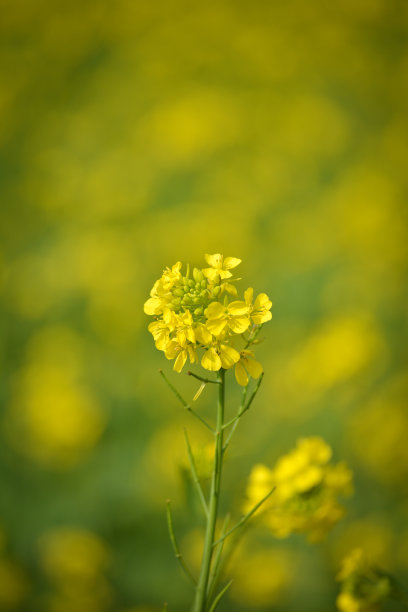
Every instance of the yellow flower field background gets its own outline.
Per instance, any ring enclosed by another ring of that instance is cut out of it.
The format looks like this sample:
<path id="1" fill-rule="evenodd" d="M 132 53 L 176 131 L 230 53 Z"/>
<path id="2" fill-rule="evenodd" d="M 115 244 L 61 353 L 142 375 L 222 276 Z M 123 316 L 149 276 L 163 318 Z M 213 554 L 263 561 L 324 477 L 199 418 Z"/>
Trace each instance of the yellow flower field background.
<path id="1" fill-rule="evenodd" d="M 320 436 L 333 448 L 333 461 L 345 461 L 354 474 L 354 494 L 345 500 L 346 515 L 324 540 L 310 544 L 301 534 L 277 539 L 261 522 L 247 532 L 229 566 L 234 582 L 219 610 L 301 612 L 334 611 L 341 558 L 360 546 L 371 561 L 406 583 L 408 572 L 408 379 L 406 367 L 407 177 L 408 5 L 398 0 L 272 1 L 165 2 L 73 0 L 69 2 L 4 0 L 0 25 L 0 187 L 1 395 L 0 434 L 0 609 L 12 612 L 159 612 L 167 600 L 170 612 L 187 610 L 193 594 L 174 558 L 166 529 L 165 500 L 171 498 L 179 541 L 186 558 L 196 569 L 201 549 L 200 517 L 189 474 L 182 428 L 187 426 L 203 479 L 208 474 L 212 439 L 173 397 L 159 375 L 160 367 L 190 402 L 200 383 L 171 370 L 172 364 L 154 346 L 142 307 L 162 269 L 179 261 L 203 268 L 205 252 L 240 258 L 244 285 L 267 293 L 273 303 L 273 320 L 262 332 L 263 341 L 256 350 L 266 374 L 254 404 L 242 420 L 226 462 L 222 507 L 233 506 L 239 518 L 251 469 L 257 463 L 271 467 L 303 437 Z M 199 413 L 210 419 L 216 393 L 207 387 L 194 404 Z M 232 375 L 228 377 L 229 411 L 233 414 L 240 390 Z"/>

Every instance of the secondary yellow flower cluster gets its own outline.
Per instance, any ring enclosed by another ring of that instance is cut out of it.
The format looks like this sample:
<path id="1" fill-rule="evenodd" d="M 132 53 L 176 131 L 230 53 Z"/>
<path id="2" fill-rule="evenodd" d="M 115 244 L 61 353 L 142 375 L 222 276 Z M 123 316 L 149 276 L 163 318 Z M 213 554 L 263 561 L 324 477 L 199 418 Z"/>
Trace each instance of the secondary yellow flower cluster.
<path id="1" fill-rule="evenodd" d="M 381 602 L 392 595 L 393 587 L 391 579 L 388 575 L 375 568 L 370 567 L 361 549 L 354 549 L 343 561 L 341 570 L 336 578 L 341 582 L 341 591 L 336 600 L 337 607 L 340 612 L 379 612 Z"/>
<path id="2" fill-rule="evenodd" d="M 261 464 L 255 466 L 251 473 L 247 490 L 247 511 L 252 507 L 275 486 L 275 490 L 265 505 L 263 520 L 276 537 L 284 538 L 295 532 L 306 532 L 310 540 L 320 540 L 330 528 L 342 518 L 344 509 L 337 500 L 338 495 L 352 493 L 352 474 L 343 462 L 334 465 L 329 463 L 332 453 L 331 449 L 320 437 L 310 437 L 298 440 L 296 448 L 279 459 L 272 470 Z"/>
<path id="3" fill-rule="evenodd" d="M 237 290 L 234 284 L 235 280 L 231 271 L 241 263 L 240 259 L 232 257 L 224 257 L 220 254 L 206 255 L 205 257 L 208 267 L 202 269 L 194 268 L 191 275 L 188 267 L 185 275 L 182 274 L 182 263 L 178 262 L 170 268 L 165 269 L 160 279 L 156 281 L 144 306 L 144 313 L 155 316 L 155 321 L 149 324 L 148 328 L 154 338 L 156 347 L 164 352 L 167 359 L 174 359 L 174 370 L 180 372 L 189 358 L 191 364 L 199 360 L 198 350 L 203 349 L 201 364 L 206 370 L 213 371 L 235 367 L 235 375 L 239 385 L 246 386 L 250 376 L 258 378 L 263 370 L 261 365 L 255 360 L 253 351 L 248 350 L 259 326 L 272 318 L 271 310 L 272 303 L 266 294 L 262 293 L 253 300 L 253 289 L 249 288 L 245 291 L 243 300 L 233 299 L 237 297 Z M 240 351 L 236 347 L 237 340 L 244 340 L 244 346 Z M 250 337 L 245 336 L 246 331 Z"/>

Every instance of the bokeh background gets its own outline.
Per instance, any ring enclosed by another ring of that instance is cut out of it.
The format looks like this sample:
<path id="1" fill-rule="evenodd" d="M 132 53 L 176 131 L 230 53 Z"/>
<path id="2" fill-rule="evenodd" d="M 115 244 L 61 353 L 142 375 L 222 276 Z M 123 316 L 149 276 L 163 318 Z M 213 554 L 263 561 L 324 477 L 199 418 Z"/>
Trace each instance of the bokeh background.
<path id="1" fill-rule="evenodd" d="M 188 610 L 192 593 L 174 559 L 166 531 L 164 499 L 172 498 L 177 532 L 186 557 L 194 564 L 199 554 L 201 517 L 191 495 L 182 432 L 187 426 L 205 469 L 209 439 L 183 410 L 157 373 L 162 367 L 190 400 L 198 387 L 188 376 L 175 374 L 148 334 L 143 304 L 163 268 L 180 260 L 202 267 L 204 252 L 241 257 L 242 284 L 271 295 L 274 317 L 257 352 L 267 374 L 255 404 L 240 426 L 226 466 L 223 508 L 232 504 L 238 517 L 251 465 L 259 461 L 271 465 L 303 435 L 322 435 L 333 448 L 335 460 L 345 460 L 355 473 L 355 496 L 346 501 L 347 515 L 324 542 L 310 545 L 300 536 L 275 541 L 262 527 L 249 532 L 229 570 L 235 583 L 220 609 L 239 612 L 265 610 L 313 612 L 335 610 L 339 559 L 355 545 L 362 545 L 371 559 L 405 582 L 408 570 L 408 433 L 406 352 L 407 184 L 408 4 L 398 0 L 272 1 L 212 0 L 202 3 L 184 1 L 2 0 L 0 27 L 1 280 L 0 555 L 0 610 L 32 612 L 158 612 L 168 600 L 170 612 Z M 196 407 L 210 419 L 214 395 L 207 388 Z M 229 411 L 234 410 L 238 390 L 231 379 Z"/>

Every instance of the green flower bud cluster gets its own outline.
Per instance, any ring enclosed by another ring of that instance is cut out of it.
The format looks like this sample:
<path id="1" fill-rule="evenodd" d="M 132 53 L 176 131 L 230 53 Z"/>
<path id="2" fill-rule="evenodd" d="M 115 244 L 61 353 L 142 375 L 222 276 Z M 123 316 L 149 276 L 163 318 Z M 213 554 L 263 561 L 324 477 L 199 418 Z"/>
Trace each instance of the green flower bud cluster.
<path id="1" fill-rule="evenodd" d="M 211 301 L 220 294 L 221 288 L 219 283 L 210 282 L 198 268 L 193 268 L 193 278 L 189 278 L 189 274 L 181 278 L 174 286 L 171 291 L 172 296 L 171 305 L 171 309 L 177 313 L 186 308 L 191 311 L 195 320 L 200 320 L 204 315 L 204 311 Z"/>

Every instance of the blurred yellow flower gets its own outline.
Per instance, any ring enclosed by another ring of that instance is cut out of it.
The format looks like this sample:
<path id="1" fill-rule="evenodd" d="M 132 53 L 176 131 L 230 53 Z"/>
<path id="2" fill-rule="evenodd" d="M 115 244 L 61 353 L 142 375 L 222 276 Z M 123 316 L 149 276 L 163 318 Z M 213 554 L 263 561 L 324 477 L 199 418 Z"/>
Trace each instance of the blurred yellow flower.
<path id="1" fill-rule="evenodd" d="M 271 530 L 275 536 L 283 538 L 294 532 L 306 532 L 310 540 L 320 540 L 332 526 L 341 519 L 344 513 L 344 509 L 337 500 L 338 495 L 350 495 L 352 488 L 352 474 L 344 463 L 330 465 L 331 449 L 320 437 L 311 437 L 298 440 L 296 448 L 278 460 L 273 470 L 261 465 L 255 466 L 251 473 L 247 489 L 247 501 L 244 509 L 248 511 L 274 487 L 274 492 L 263 507 L 262 520 Z"/>
<path id="2" fill-rule="evenodd" d="M 393 588 L 390 576 L 369 564 L 362 549 L 354 549 L 343 560 L 341 569 L 337 576 L 337 580 L 341 582 L 341 591 L 336 600 L 337 607 L 340 612 L 379 612 L 381 603 L 393 593 Z"/>

